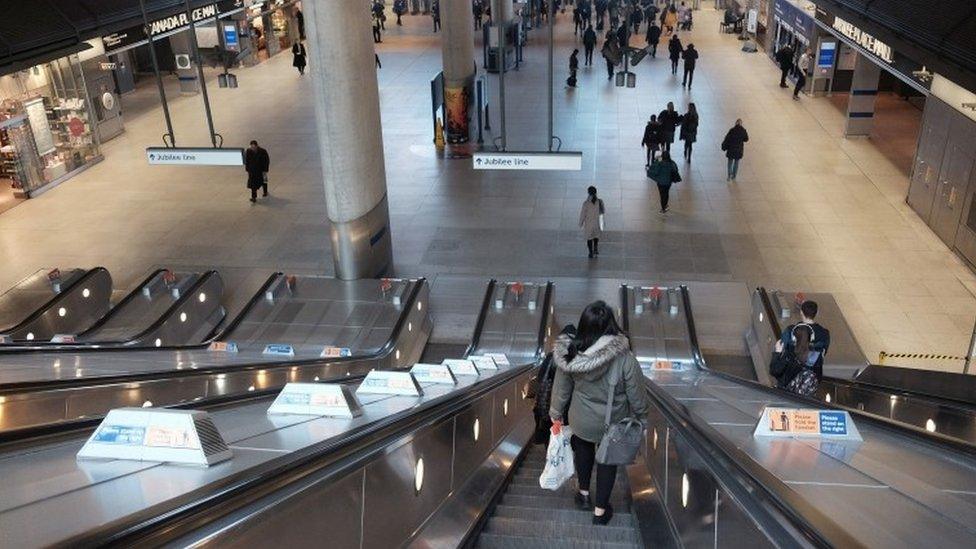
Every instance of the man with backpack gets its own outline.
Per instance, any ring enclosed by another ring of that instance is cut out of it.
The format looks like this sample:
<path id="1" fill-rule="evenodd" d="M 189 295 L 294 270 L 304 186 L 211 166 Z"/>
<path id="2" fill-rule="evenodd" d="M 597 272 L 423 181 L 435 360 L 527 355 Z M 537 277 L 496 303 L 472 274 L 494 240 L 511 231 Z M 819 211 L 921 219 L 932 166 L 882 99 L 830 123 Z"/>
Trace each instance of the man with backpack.
<path id="1" fill-rule="evenodd" d="M 815 394 L 823 375 L 823 361 L 830 344 L 830 332 L 814 321 L 819 310 L 816 302 L 807 299 L 800 306 L 802 321 L 789 326 L 783 331 L 781 339 L 777 342 L 770 367 L 770 373 L 777 381 L 778 387 L 803 396 L 811 396 Z"/>

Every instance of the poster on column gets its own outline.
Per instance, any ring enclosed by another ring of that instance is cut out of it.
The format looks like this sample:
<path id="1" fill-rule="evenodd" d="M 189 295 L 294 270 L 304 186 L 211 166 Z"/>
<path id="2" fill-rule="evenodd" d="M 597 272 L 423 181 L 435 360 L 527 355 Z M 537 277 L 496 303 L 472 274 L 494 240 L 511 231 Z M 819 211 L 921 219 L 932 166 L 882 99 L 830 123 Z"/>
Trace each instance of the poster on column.
<path id="1" fill-rule="evenodd" d="M 469 121 L 468 112 L 469 94 L 467 88 L 463 86 L 459 87 L 444 87 L 444 96 L 446 115 L 446 121 L 445 126 L 446 134 L 446 138 L 449 143 L 466 143 L 469 139 Z"/>

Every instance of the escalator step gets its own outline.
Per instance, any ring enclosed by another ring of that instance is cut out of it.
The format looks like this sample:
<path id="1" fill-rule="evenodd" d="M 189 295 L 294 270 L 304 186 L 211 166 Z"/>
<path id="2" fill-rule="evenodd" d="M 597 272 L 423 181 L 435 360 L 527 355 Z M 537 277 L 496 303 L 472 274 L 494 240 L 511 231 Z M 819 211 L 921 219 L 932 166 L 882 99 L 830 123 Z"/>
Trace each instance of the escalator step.
<path id="1" fill-rule="evenodd" d="M 634 543 L 609 543 L 591 540 L 577 540 L 551 539 L 523 536 L 518 536 L 483 533 L 479 538 L 475 547 L 487 549 L 639 549 L 641 545 Z"/>
<path id="2" fill-rule="evenodd" d="M 560 524 L 578 524 L 591 525 L 592 512 L 583 510 L 529 508 L 506 505 L 497 505 L 492 516 L 492 520 L 496 517 L 522 519 L 532 521 L 550 521 Z M 629 527 L 635 527 L 633 515 L 615 508 L 614 518 L 611 520 L 612 526 Z"/>
<path id="3" fill-rule="evenodd" d="M 576 510 L 574 499 L 570 496 L 558 495 L 553 492 L 546 492 L 542 495 L 520 495 L 507 492 L 502 496 L 500 504 L 509 506 L 533 508 L 564 510 Z M 623 496 L 613 496 L 610 501 L 614 508 L 615 512 L 628 512 L 630 508 L 629 502 Z"/>
<path id="4" fill-rule="evenodd" d="M 616 518 L 612 519 L 610 524 L 605 526 L 599 526 L 591 524 L 561 523 L 552 520 L 534 521 L 516 518 L 500 517 L 491 517 L 486 526 L 485 533 L 491 533 L 529 537 L 537 537 L 541 539 L 578 540 L 587 540 L 611 543 L 635 544 L 639 542 L 639 535 L 636 529 L 630 526 L 624 527 L 614 525 Z"/>
<path id="5" fill-rule="evenodd" d="M 539 496 L 548 496 L 565 497 L 571 499 L 575 496 L 577 490 L 575 481 L 571 479 L 566 482 L 557 490 L 546 490 L 540 487 L 537 479 L 529 484 L 517 484 L 513 483 L 508 486 L 505 494 L 516 495 Z M 612 502 L 625 497 L 623 495 L 629 493 L 625 485 L 620 482 L 616 483 L 612 492 Z"/>

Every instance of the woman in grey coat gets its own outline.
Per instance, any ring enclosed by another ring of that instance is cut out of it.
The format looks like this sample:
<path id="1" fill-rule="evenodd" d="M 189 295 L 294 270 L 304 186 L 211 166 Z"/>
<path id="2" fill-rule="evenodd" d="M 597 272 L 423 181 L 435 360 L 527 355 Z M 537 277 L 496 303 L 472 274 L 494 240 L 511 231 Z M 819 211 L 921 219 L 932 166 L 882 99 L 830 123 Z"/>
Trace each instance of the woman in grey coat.
<path id="1" fill-rule="evenodd" d="M 582 229 L 586 240 L 590 259 L 599 254 L 598 244 L 602 231 L 600 220 L 600 216 L 604 214 L 604 205 L 602 200 L 597 197 L 597 189 L 593 186 L 588 186 L 588 197 L 584 202 L 580 212 L 579 225 Z"/>
<path id="2" fill-rule="evenodd" d="M 554 433 L 561 429 L 565 408 L 569 403 L 568 420 L 573 432 L 571 440 L 578 483 L 577 506 L 587 510 L 591 505 L 589 487 L 597 447 L 606 430 L 604 420 L 608 401 L 612 403 L 611 423 L 615 423 L 627 417 L 635 417 L 643 421 L 647 415 L 648 407 L 641 369 L 629 346 L 629 341 L 617 324 L 612 310 L 604 301 L 597 301 L 586 307 L 581 316 L 575 338 L 564 333 L 558 337 L 553 350 L 553 361 L 557 368 L 552 391 L 550 410 Z M 613 510 L 609 502 L 617 471 L 616 466 L 597 464 L 596 494 L 593 503 L 593 524 L 605 525 L 612 519 Z M 611 396 L 608 375 L 612 368 L 619 372 L 618 381 Z"/>

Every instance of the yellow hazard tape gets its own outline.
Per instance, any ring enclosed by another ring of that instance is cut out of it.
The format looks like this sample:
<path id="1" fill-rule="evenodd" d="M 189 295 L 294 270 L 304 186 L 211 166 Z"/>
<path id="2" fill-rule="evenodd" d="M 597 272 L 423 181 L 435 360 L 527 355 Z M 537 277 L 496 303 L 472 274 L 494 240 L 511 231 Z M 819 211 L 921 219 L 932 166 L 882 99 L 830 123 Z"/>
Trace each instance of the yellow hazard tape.
<path id="1" fill-rule="evenodd" d="M 960 360 L 965 361 L 968 357 L 963 357 L 948 355 L 921 353 L 889 353 L 882 351 L 879 354 L 879 364 L 884 364 L 885 358 L 902 358 L 928 360 L 940 360 L 951 361 Z"/>

